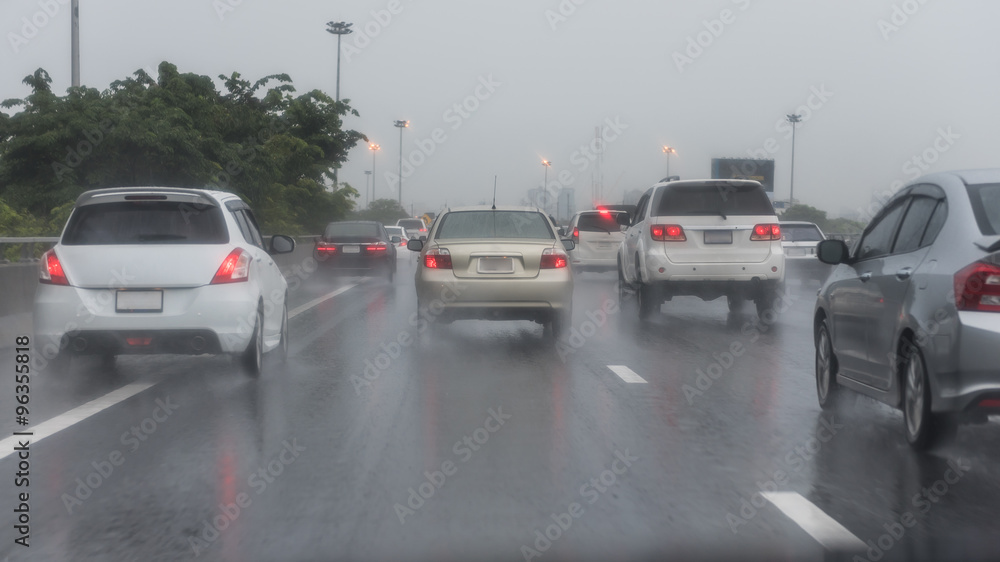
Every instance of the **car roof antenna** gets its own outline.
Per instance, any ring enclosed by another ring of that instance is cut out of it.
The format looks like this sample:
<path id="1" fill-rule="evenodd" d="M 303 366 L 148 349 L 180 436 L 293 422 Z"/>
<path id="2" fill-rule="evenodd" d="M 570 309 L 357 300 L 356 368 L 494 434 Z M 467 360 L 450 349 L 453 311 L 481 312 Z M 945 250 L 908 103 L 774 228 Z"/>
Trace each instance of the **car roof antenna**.
<path id="1" fill-rule="evenodd" d="M 492 210 L 496 210 L 495 199 L 496 201 L 496 195 L 497 179 L 497 175 L 495 175 L 494 188 L 493 199 Z"/>

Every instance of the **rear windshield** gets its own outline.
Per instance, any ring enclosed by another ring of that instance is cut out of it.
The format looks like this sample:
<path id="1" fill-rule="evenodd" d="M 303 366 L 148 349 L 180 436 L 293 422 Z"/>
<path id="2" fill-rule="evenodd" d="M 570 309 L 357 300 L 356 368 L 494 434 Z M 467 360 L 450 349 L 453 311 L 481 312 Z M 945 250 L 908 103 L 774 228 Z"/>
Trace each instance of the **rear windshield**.
<path id="1" fill-rule="evenodd" d="M 819 229 L 814 225 L 794 225 L 780 224 L 781 235 L 783 241 L 793 242 L 820 241 L 824 239 Z"/>
<path id="2" fill-rule="evenodd" d="M 554 235 L 545 217 L 538 212 L 526 211 L 459 211 L 445 214 L 440 220 L 442 221 L 437 231 L 436 239 L 488 239 L 492 238 L 511 239 L 553 239 Z"/>
<path id="3" fill-rule="evenodd" d="M 126 201 L 84 205 L 74 210 L 62 239 L 63 245 L 175 244 L 222 244 L 230 242 L 222 210 L 216 206 L 204 205 L 193 205 L 187 202 L 169 201 Z"/>
<path id="4" fill-rule="evenodd" d="M 995 235 L 1000 234 L 1000 184 L 981 184 L 967 186 L 974 213 L 982 235 Z"/>
<path id="5" fill-rule="evenodd" d="M 398 222 L 398 226 L 402 227 L 408 230 L 414 231 L 418 231 L 426 227 L 423 221 L 419 219 L 406 219 Z"/>
<path id="6" fill-rule="evenodd" d="M 387 233 L 391 236 L 395 235 L 398 236 L 403 236 L 403 227 L 395 227 L 389 226 L 385 228 Z"/>
<path id="7" fill-rule="evenodd" d="M 774 209 L 762 187 L 754 185 L 748 186 L 737 186 L 722 184 L 717 185 L 675 186 L 668 188 L 662 195 L 655 216 L 746 215 L 775 215 Z"/>
<path id="8" fill-rule="evenodd" d="M 376 224 L 368 223 L 330 223 L 326 229 L 324 235 L 325 239 L 346 238 L 371 238 L 379 236 L 378 228 Z"/>
<path id="9" fill-rule="evenodd" d="M 581 214 L 579 218 L 576 226 L 580 231 L 603 232 L 619 232 L 620 228 L 615 217 L 619 213 L 611 212 L 605 213 L 591 213 Z"/>

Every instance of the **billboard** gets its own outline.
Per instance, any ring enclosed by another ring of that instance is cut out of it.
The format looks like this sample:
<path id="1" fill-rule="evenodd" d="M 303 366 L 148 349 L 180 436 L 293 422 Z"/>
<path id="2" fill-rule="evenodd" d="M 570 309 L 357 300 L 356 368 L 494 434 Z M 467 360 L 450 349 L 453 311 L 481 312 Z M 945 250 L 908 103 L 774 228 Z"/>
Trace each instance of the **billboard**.
<path id="1" fill-rule="evenodd" d="M 751 179 L 760 182 L 767 193 L 773 195 L 774 187 L 774 159 L 726 158 L 712 158 L 712 179 Z"/>

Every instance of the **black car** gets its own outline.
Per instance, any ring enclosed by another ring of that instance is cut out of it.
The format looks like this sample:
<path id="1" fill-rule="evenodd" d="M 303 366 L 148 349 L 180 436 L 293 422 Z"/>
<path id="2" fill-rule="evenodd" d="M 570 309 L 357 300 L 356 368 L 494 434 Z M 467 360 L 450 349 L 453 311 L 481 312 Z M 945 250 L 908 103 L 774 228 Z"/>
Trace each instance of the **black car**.
<path id="1" fill-rule="evenodd" d="M 363 274 L 369 272 L 384 274 L 391 283 L 396 269 L 396 246 L 400 241 L 400 236 L 390 236 L 381 223 L 373 221 L 342 221 L 330 223 L 326 228 L 322 237 L 317 241 L 314 254 L 323 269 Z"/>

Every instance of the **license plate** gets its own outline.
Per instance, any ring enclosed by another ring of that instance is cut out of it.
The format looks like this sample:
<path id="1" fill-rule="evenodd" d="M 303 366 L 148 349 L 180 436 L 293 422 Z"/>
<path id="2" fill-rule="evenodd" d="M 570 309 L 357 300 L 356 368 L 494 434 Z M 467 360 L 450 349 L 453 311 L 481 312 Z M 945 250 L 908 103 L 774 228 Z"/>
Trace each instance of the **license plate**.
<path id="1" fill-rule="evenodd" d="M 163 291 L 133 291 L 119 290 L 116 294 L 116 312 L 162 312 L 163 298 Z"/>
<path id="2" fill-rule="evenodd" d="M 732 244 L 733 239 L 732 236 L 732 231 L 726 230 L 706 230 L 704 233 L 704 240 L 705 244 Z"/>
<path id="3" fill-rule="evenodd" d="M 478 273 L 514 273 L 513 258 L 506 257 L 484 257 L 478 259 Z"/>
<path id="4" fill-rule="evenodd" d="M 345 254 L 360 254 L 360 246 L 351 245 L 349 246 L 343 246 L 342 251 Z"/>

